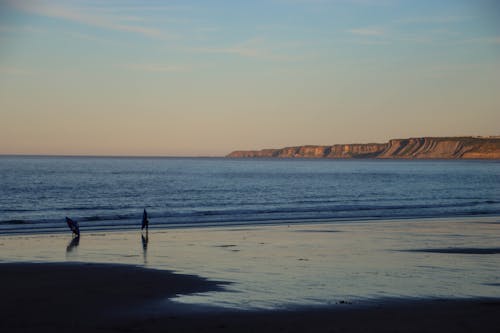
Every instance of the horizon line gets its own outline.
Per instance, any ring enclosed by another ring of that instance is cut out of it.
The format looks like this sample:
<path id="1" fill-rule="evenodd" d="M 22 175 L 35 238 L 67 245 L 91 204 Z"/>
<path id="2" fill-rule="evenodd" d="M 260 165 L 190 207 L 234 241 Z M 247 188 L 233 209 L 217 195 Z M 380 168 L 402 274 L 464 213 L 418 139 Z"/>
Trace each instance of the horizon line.
<path id="1" fill-rule="evenodd" d="M 251 151 L 272 150 L 288 148 L 313 146 L 322 147 L 341 145 L 354 145 L 358 144 L 362 145 L 371 144 L 386 144 L 393 140 L 406 140 L 410 139 L 433 138 L 439 139 L 452 138 L 458 139 L 459 138 L 493 139 L 500 139 L 500 135 L 459 135 L 455 136 L 414 136 L 403 138 L 398 138 L 386 139 L 386 142 L 377 142 L 353 143 L 331 144 L 306 144 L 290 146 L 286 146 L 278 148 L 265 148 L 243 149 L 239 149 L 233 150 L 228 153 L 217 155 L 145 155 L 123 154 L 68 154 L 62 153 L 63 154 L 54 153 L 56 154 L 47 153 L 49 154 L 41 153 L 0 153 L 0 157 L 83 157 L 106 158 L 224 158 L 234 152 L 245 151 Z"/>
<path id="2" fill-rule="evenodd" d="M 117 155 L 93 154 L 47 154 L 13 153 L 4 154 L 6 153 L 0 153 L 0 157 L 76 157 L 83 157 L 106 158 L 224 158 L 226 155 Z"/>

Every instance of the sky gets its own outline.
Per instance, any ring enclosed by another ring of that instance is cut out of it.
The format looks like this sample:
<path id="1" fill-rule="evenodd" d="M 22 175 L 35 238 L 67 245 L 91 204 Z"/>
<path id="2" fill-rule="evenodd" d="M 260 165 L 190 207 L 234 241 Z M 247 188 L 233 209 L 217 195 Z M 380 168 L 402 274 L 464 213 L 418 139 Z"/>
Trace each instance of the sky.
<path id="1" fill-rule="evenodd" d="M 116 1 L 112 0 L 67 1 L 0 0 L 0 154 L 204 156 L 222 156 L 234 150 L 272 148 L 310 144 L 317 145 L 381 142 L 394 138 L 429 136 L 500 135 L 500 2 L 493 0 L 413 0 L 251 0 Z"/>

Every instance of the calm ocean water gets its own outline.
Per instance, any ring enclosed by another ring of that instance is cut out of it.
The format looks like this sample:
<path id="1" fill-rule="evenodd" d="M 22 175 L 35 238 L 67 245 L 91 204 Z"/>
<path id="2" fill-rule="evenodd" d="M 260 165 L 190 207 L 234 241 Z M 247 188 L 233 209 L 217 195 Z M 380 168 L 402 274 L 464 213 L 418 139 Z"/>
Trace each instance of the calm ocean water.
<path id="1" fill-rule="evenodd" d="M 152 227 L 235 224 L 275 223 L 297 221 L 379 219 L 489 215 L 500 215 L 500 161 L 455 161 L 345 160 L 311 160 L 303 159 L 283 160 L 204 158 L 112 158 L 90 157 L 37 157 L 1 156 L 0 161 L 0 234 L 23 232 L 33 233 L 66 231 L 64 217 L 68 216 L 78 221 L 82 231 L 139 228 L 144 207 L 148 210 Z"/>

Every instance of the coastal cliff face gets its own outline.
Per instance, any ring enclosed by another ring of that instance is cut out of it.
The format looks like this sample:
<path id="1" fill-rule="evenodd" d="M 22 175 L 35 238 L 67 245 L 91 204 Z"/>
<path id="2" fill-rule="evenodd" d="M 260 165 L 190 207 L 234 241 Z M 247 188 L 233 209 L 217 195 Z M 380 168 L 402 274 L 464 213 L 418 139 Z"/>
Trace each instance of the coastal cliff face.
<path id="1" fill-rule="evenodd" d="M 422 138 L 396 139 L 391 140 L 387 143 L 354 144 L 350 144 L 326 146 L 309 146 L 288 147 L 280 149 L 267 149 L 255 151 L 235 151 L 226 156 L 233 158 L 364 158 L 407 159 L 500 159 L 500 137 L 424 137 Z"/>

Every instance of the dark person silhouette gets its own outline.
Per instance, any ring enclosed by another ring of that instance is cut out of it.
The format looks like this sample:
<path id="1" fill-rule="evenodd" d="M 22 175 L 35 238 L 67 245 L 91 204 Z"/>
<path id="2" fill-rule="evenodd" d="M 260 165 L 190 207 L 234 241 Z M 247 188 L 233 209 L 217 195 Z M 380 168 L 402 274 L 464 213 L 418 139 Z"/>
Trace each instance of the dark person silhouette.
<path id="1" fill-rule="evenodd" d="M 67 217 L 66 218 L 66 222 L 68 226 L 74 235 L 76 235 L 76 237 L 78 237 L 80 236 L 80 232 L 78 223 L 75 221 Z"/>
<path id="2" fill-rule="evenodd" d="M 142 231 L 145 227 L 147 231 L 148 229 L 149 222 L 147 214 L 146 209 L 144 209 L 143 214 L 142 221 L 142 225 L 141 229 Z"/>

